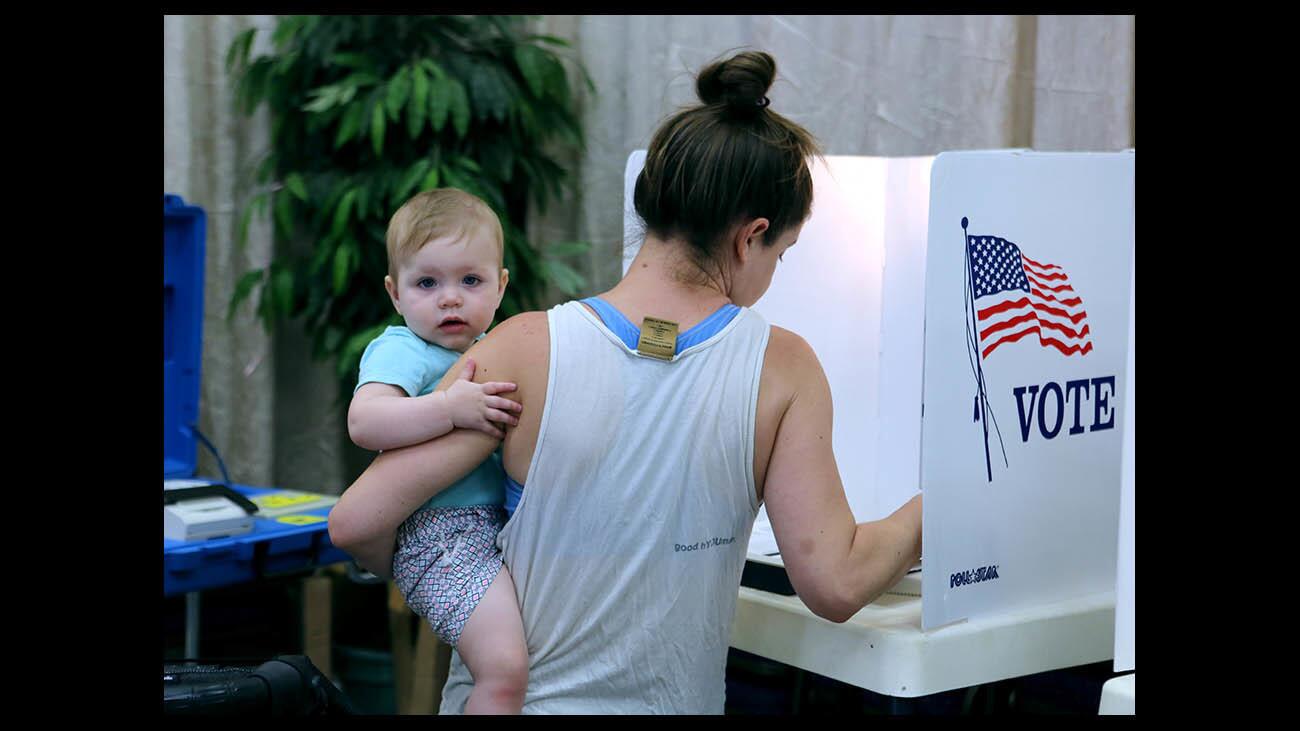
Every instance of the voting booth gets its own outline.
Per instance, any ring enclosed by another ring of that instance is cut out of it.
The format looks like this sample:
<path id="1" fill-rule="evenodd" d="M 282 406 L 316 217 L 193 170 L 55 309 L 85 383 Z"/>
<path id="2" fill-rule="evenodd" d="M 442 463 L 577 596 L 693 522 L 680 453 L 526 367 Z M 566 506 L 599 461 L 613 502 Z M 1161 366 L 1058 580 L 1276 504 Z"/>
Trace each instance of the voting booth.
<path id="1" fill-rule="evenodd" d="M 1115 672 L 1130 673 L 1108 681 L 1103 687 L 1099 711 L 1101 715 L 1135 715 L 1135 673 L 1130 672 L 1135 670 L 1135 525 L 1134 521 L 1135 457 L 1135 269 L 1133 269 L 1130 299 L 1129 324 L 1129 345 L 1127 367 L 1128 380 L 1124 406 L 1124 434 L 1120 505 L 1118 556 L 1116 579 L 1115 641 L 1113 667 Z"/>
<path id="2" fill-rule="evenodd" d="M 1043 153 L 1024 150 L 993 150 L 912 158 L 829 156 L 813 164 L 814 203 L 797 245 L 785 253 L 769 290 L 754 306 L 769 322 L 796 332 L 811 344 L 826 372 L 835 405 L 833 446 L 849 504 L 858 522 L 885 517 L 921 490 L 924 494 L 923 567 L 920 584 L 923 630 L 1084 597 L 1115 604 L 1122 446 L 1133 439 L 1131 415 L 1135 153 Z M 645 235 L 631 199 L 646 154 L 636 150 L 625 167 L 625 273 Z M 751 556 L 777 551 L 761 513 L 750 546 Z"/>
<path id="3" fill-rule="evenodd" d="M 1134 153 L 1044 153 L 1022 150 L 941 153 L 932 170 L 926 267 L 921 483 L 923 493 L 922 626 L 927 630 L 954 622 L 1082 597 L 1114 594 L 1124 419 L 1134 247 Z"/>
<path id="4" fill-rule="evenodd" d="M 1116 599 L 1116 630 L 1114 668 L 1116 672 L 1135 671 L 1135 484 L 1135 269 L 1133 269 L 1129 319 L 1129 346 L 1127 364 L 1127 391 L 1124 402 L 1124 436 L 1120 504 L 1120 512 Z"/>

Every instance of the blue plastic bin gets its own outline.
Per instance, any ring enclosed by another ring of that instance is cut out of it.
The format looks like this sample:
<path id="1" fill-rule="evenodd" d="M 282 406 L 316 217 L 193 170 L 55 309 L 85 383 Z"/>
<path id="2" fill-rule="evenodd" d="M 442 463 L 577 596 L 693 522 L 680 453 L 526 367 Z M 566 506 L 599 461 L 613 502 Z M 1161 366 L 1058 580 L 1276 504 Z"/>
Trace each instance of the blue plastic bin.
<path id="1" fill-rule="evenodd" d="M 164 278 L 163 287 L 164 309 L 163 339 L 164 433 L 164 478 L 192 477 L 196 471 L 197 443 L 188 426 L 197 423 L 200 392 L 200 366 L 202 350 L 203 293 L 205 260 L 206 214 L 202 208 L 186 204 L 180 196 L 164 194 Z"/>
<path id="2" fill-rule="evenodd" d="M 206 225 L 204 208 L 187 204 L 180 196 L 164 194 L 164 321 L 163 332 L 164 384 L 164 479 L 195 477 L 197 466 L 197 440 L 189 426 L 197 424 L 200 392 Z M 324 520 L 296 525 L 281 519 L 255 518 L 252 532 L 238 536 L 197 541 L 177 541 L 164 538 L 164 595 L 169 595 L 239 584 L 264 576 L 296 571 L 350 559 L 331 544 Z M 230 486 L 250 497 L 273 489 L 234 484 Z M 328 516 L 329 508 L 319 508 L 300 515 Z"/>

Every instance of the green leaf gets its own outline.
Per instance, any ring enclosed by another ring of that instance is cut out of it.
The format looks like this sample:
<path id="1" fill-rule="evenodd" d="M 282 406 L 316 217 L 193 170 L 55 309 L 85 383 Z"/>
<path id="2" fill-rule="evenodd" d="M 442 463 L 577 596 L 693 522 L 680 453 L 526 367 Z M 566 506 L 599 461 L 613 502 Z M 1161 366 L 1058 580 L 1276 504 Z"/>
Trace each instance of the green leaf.
<path id="1" fill-rule="evenodd" d="M 530 140 L 538 136 L 538 126 L 535 113 L 531 104 L 521 104 L 516 107 L 517 114 L 516 118 L 520 127 L 522 134 L 526 139 Z"/>
<path id="2" fill-rule="evenodd" d="M 340 91 L 337 86 L 330 85 L 318 88 L 308 93 L 316 98 L 300 107 L 304 111 L 315 113 L 321 113 L 333 107 L 338 103 Z"/>
<path id="3" fill-rule="evenodd" d="M 428 158 L 424 158 L 419 160 L 408 169 L 394 189 L 394 199 L 401 201 L 405 201 L 410 195 L 414 186 L 425 176 L 432 161 Z"/>
<path id="4" fill-rule="evenodd" d="M 272 63 L 269 58 L 264 57 L 259 59 L 246 69 L 238 84 L 238 91 L 239 103 L 245 114 L 251 114 L 261 101 L 266 98 Z"/>
<path id="5" fill-rule="evenodd" d="M 269 180 L 273 173 L 276 172 L 276 156 L 272 155 L 266 155 L 261 161 L 261 163 L 257 163 L 257 171 L 256 178 L 258 183 L 264 183 Z"/>
<path id="6" fill-rule="evenodd" d="M 334 237 L 326 235 L 324 239 L 316 244 L 310 263 L 308 267 L 308 271 L 310 278 L 315 279 L 319 277 L 326 263 L 330 261 L 332 257 L 332 252 L 335 250 Z"/>
<path id="7" fill-rule="evenodd" d="M 556 101 L 567 105 L 569 98 L 568 82 L 564 68 L 555 57 L 547 55 L 542 62 L 543 72 L 546 88 L 550 96 Z"/>
<path id="8" fill-rule="evenodd" d="M 372 145 L 376 156 L 382 155 L 385 128 L 384 109 L 382 104 L 376 104 L 373 109 L 370 129 Z"/>
<path id="9" fill-rule="evenodd" d="M 351 254 L 352 250 L 346 243 L 335 249 L 333 273 L 333 291 L 336 296 L 343 294 L 346 288 L 348 278 L 351 272 Z"/>
<path id="10" fill-rule="evenodd" d="M 563 39 L 551 35 L 535 34 L 530 36 L 526 39 L 532 41 L 534 40 L 564 47 L 569 47 L 570 43 Z"/>
<path id="11" fill-rule="evenodd" d="M 324 198 L 315 213 L 315 227 L 325 235 L 329 235 L 324 230 L 331 225 L 332 215 L 344 196 L 348 192 L 350 180 L 334 175 L 328 177 L 330 188 L 329 192 Z"/>
<path id="12" fill-rule="evenodd" d="M 308 20 L 308 16 L 287 16 L 282 18 L 272 36 L 273 43 L 279 48 L 292 39 L 296 32 L 305 26 Z"/>
<path id="13" fill-rule="evenodd" d="M 423 127 L 429 110 L 428 103 L 429 81 L 421 66 L 414 66 L 412 74 L 412 89 L 411 102 L 407 110 L 408 134 L 411 139 L 416 139 Z"/>
<path id="14" fill-rule="evenodd" d="M 558 115 L 559 123 L 554 129 L 565 142 L 570 145 L 579 148 L 583 148 L 583 142 L 580 129 L 576 122 L 567 115 Z"/>
<path id="15" fill-rule="evenodd" d="M 332 227 L 330 234 L 336 237 L 340 236 L 346 226 L 351 207 L 356 197 L 357 189 L 354 188 L 347 191 L 343 196 L 335 210 Z"/>
<path id="16" fill-rule="evenodd" d="M 237 249 L 242 250 L 246 243 L 247 236 L 247 232 L 253 213 L 253 206 L 250 204 L 244 208 L 241 214 L 236 239 L 236 245 Z"/>
<path id="17" fill-rule="evenodd" d="M 374 73 L 367 71 L 355 72 L 346 77 L 335 86 L 342 88 L 349 88 L 356 89 L 365 86 L 372 86 L 380 83 L 380 78 Z"/>
<path id="18" fill-rule="evenodd" d="M 367 216 L 369 200 L 372 186 L 363 184 L 357 190 L 357 195 L 355 203 L 355 215 L 357 219 L 363 219 Z"/>
<path id="19" fill-rule="evenodd" d="M 476 118 L 482 120 L 490 117 L 499 120 L 504 120 L 511 106 L 511 92 L 499 68 L 494 65 L 479 64 L 470 67 L 469 90 Z"/>
<path id="20" fill-rule="evenodd" d="M 454 82 L 443 76 L 435 79 L 431 86 L 429 95 L 430 115 L 430 121 L 435 131 L 441 131 L 446 123 L 452 102 L 452 93 L 451 89 Z"/>
<path id="21" fill-rule="evenodd" d="M 371 57 L 363 53 L 355 52 L 337 52 L 331 58 L 331 62 L 335 65 L 364 70 L 374 71 L 375 67 L 375 60 Z"/>
<path id="22" fill-rule="evenodd" d="M 356 136 L 360 129 L 364 116 L 364 102 L 355 102 L 350 104 L 344 114 L 334 141 L 334 149 L 338 149 L 349 140 Z"/>
<path id="23" fill-rule="evenodd" d="M 394 122 L 398 120 L 401 109 L 405 104 L 410 94 L 411 89 L 410 68 L 404 67 L 387 83 L 386 104 L 389 120 Z"/>
<path id="24" fill-rule="evenodd" d="M 272 303 L 278 316 L 284 318 L 291 316 L 292 312 L 293 298 L 294 276 L 291 270 L 284 268 L 279 268 L 272 277 Z"/>
<path id="25" fill-rule="evenodd" d="M 304 180 L 300 174 L 295 172 L 288 175 L 285 180 L 285 187 L 301 201 L 307 201 L 308 197 L 307 189 Z"/>
<path id="26" fill-rule="evenodd" d="M 283 190 L 276 193 L 274 207 L 277 228 L 282 237 L 287 239 L 292 235 L 294 226 L 294 219 L 292 213 L 292 198 Z"/>
<path id="27" fill-rule="evenodd" d="M 254 287 L 262 282 L 264 274 L 264 269 L 256 269 L 247 272 L 240 278 L 236 284 L 230 300 L 227 312 L 227 320 L 233 319 L 238 307 L 251 293 Z"/>
<path id="28" fill-rule="evenodd" d="M 468 130 L 470 114 L 469 100 L 464 86 L 458 80 L 450 79 L 449 95 L 450 101 L 450 116 L 458 138 L 464 138 Z"/>
<path id="29" fill-rule="evenodd" d="M 246 66 L 253 40 L 257 30 L 256 28 L 250 28 L 236 35 L 227 52 L 225 63 L 225 68 L 228 73 L 232 72 L 238 67 Z"/>
<path id="30" fill-rule="evenodd" d="M 438 166 L 434 166 L 420 183 L 419 188 L 420 192 L 433 189 L 438 187 L 440 179 Z"/>
<path id="31" fill-rule="evenodd" d="M 425 58 L 420 61 L 420 66 L 437 80 L 445 79 L 447 73 L 436 63 L 431 59 Z"/>
<path id="32" fill-rule="evenodd" d="M 252 217 L 258 213 L 265 215 L 267 203 L 267 193 L 260 193 L 253 197 L 243 212 L 236 242 L 237 247 L 242 248 L 247 240 L 247 233 Z"/>
<path id="33" fill-rule="evenodd" d="M 541 98 L 545 87 L 544 74 L 541 64 L 541 58 L 545 53 L 532 45 L 520 45 L 514 49 L 514 58 L 529 89 L 535 97 Z"/>
<path id="34" fill-rule="evenodd" d="M 297 51 L 291 51 L 281 56 L 273 65 L 273 74 L 278 77 L 283 77 L 300 62 L 301 53 Z"/>

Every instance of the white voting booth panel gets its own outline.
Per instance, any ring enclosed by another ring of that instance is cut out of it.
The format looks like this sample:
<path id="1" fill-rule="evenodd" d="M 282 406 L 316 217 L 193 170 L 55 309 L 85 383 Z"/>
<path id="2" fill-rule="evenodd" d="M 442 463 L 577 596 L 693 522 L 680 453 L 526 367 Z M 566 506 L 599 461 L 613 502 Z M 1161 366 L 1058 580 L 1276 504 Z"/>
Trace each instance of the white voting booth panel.
<path id="1" fill-rule="evenodd" d="M 1135 265 L 1134 263 L 1130 291 L 1129 342 L 1127 365 L 1127 389 L 1124 400 L 1124 433 L 1120 512 L 1116 599 L 1116 631 L 1114 657 L 1115 672 L 1135 671 L 1135 493 Z"/>
<path id="2" fill-rule="evenodd" d="M 1121 467 L 1127 387 L 1134 238 L 1134 153 L 1037 153 L 1029 151 L 944 152 L 933 163 L 926 260 L 921 484 L 924 495 L 922 624 L 925 629 L 1082 596 L 1115 595 Z"/>
<path id="3" fill-rule="evenodd" d="M 929 170 L 933 158 L 877 158 L 829 155 L 812 166 L 814 193 L 813 210 L 795 245 L 786 252 L 767 293 L 753 306 L 768 322 L 800 334 L 815 351 L 829 380 L 834 407 L 833 447 L 848 501 L 857 522 L 872 520 L 891 514 L 919 490 L 923 297 Z M 632 201 L 636 178 L 644 166 L 645 150 L 632 152 L 625 168 L 625 244 L 623 269 L 625 274 L 643 241 L 643 232 Z M 765 536 L 771 541 L 765 513 L 760 513 L 750 550 L 758 550 Z"/>
<path id="4" fill-rule="evenodd" d="M 1099 715 L 1135 715 L 1135 674 L 1130 674 L 1108 680 L 1103 686 L 1099 710 Z"/>

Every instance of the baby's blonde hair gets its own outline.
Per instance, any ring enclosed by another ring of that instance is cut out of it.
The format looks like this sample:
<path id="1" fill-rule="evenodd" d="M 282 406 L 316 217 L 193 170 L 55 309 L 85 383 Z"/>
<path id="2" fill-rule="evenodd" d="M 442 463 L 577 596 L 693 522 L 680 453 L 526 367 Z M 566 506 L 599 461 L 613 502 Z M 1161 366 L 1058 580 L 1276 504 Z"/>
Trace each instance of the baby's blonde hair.
<path id="1" fill-rule="evenodd" d="M 497 244 L 499 257 L 503 257 L 503 231 L 497 215 L 483 200 L 467 192 L 453 188 L 439 188 L 418 193 L 401 206 L 389 221 L 386 237 L 389 276 L 396 277 L 399 266 L 431 240 L 451 236 L 463 236 L 475 226 L 484 226 L 492 234 Z"/>

